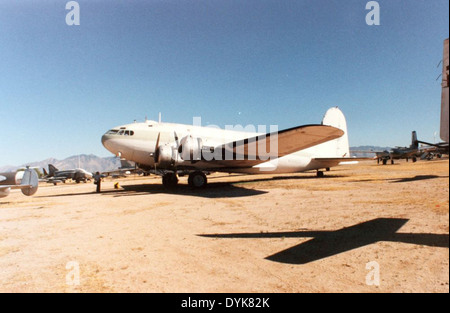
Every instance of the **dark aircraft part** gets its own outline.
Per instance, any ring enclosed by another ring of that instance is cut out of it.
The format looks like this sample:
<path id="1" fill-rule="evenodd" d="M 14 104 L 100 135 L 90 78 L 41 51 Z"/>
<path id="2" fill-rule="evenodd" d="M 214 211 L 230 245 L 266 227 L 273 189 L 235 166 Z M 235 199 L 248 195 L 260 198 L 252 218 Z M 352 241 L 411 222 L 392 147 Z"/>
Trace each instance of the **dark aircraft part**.
<path id="1" fill-rule="evenodd" d="M 165 188 L 173 188 L 177 186 L 178 182 L 178 178 L 176 174 L 177 173 L 170 172 L 163 175 L 162 182 Z"/>
<path id="2" fill-rule="evenodd" d="M 188 182 L 189 186 L 190 186 L 197 189 L 205 187 L 207 183 L 207 178 L 205 174 L 203 172 L 199 171 L 196 171 L 189 174 Z"/>

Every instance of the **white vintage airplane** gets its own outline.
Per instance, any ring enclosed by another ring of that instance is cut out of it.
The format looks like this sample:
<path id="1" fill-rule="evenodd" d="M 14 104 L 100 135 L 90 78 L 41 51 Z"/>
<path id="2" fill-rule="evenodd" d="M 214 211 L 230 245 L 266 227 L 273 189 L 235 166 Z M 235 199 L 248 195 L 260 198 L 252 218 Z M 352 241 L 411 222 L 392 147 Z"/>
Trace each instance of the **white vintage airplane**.
<path id="1" fill-rule="evenodd" d="M 0 173 L 0 198 L 8 196 L 12 188 L 13 189 L 20 189 L 24 195 L 30 196 L 36 193 L 38 186 L 38 176 L 35 170 L 28 168 L 27 167 L 24 171 L 20 171 L 7 173 Z"/>
<path id="2" fill-rule="evenodd" d="M 188 184 L 199 189 L 207 184 L 206 172 L 250 173 L 290 173 L 316 170 L 319 177 L 323 176 L 323 169 L 329 170 L 330 167 L 336 166 L 345 161 L 355 161 L 350 156 L 346 120 L 340 109 L 333 107 L 327 111 L 321 124 L 300 126 L 280 131 L 269 133 L 251 133 L 247 132 L 189 125 L 165 123 L 152 121 L 131 124 L 115 127 L 104 134 L 101 140 L 105 148 L 117 156 L 135 162 L 140 168 L 162 176 L 163 186 L 172 187 L 178 183 L 177 171 L 189 172 Z"/>

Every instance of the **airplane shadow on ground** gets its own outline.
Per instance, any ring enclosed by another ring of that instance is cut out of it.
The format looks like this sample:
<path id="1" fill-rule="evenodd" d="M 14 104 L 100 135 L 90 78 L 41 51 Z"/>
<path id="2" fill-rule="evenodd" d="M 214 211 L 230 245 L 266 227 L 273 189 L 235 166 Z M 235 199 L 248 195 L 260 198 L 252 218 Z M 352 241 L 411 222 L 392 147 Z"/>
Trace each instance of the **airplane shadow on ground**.
<path id="1" fill-rule="evenodd" d="M 357 182 L 365 182 L 382 181 L 386 181 L 390 183 L 401 183 L 419 181 L 424 180 L 428 180 L 442 178 L 449 178 L 449 176 L 427 175 L 418 175 L 413 177 L 395 178 L 385 179 L 387 178 L 369 179 L 365 179 L 355 181 Z"/>
<path id="2" fill-rule="evenodd" d="M 379 218 L 334 231 L 306 231 L 284 232 L 260 233 L 207 234 L 198 235 L 198 236 L 214 238 L 243 238 L 250 239 L 273 238 L 302 238 L 313 237 L 313 239 L 269 256 L 265 259 L 277 262 L 291 264 L 305 264 L 332 256 L 381 241 L 385 241 L 405 243 L 445 248 L 449 248 L 449 234 L 405 233 L 396 233 L 409 219 L 385 218 Z"/>
<path id="3" fill-rule="evenodd" d="M 340 175 L 326 176 L 319 178 L 316 175 L 312 176 L 301 175 L 291 176 L 279 176 L 264 178 L 254 178 L 246 180 L 240 180 L 239 177 L 246 176 L 248 177 L 253 175 L 244 174 L 231 176 L 231 178 L 236 177 L 236 181 L 222 182 L 214 182 L 214 180 L 222 177 L 217 177 L 209 178 L 208 184 L 203 188 L 199 189 L 195 189 L 185 184 L 178 184 L 175 188 L 169 189 L 160 184 L 124 185 L 122 192 L 127 191 L 130 195 L 138 193 L 149 193 L 156 194 L 161 193 L 179 195 L 187 195 L 211 198 L 227 198 L 253 196 L 268 193 L 266 191 L 245 188 L 241 185 L 263 182 L 268 182 L 290 180 L 297 180 L 301 179 L 305 180 L 314 179 L 318 179 L 322 180 L 328 178 L 345 177 Z"/>
<path id="4" fill-rule="evenodd" d="M 148 184 L 126 185 L 121 186 L 120 189 L 108 190 L 104 190 L 99 194 L 117 197 L 142 195 L 149 194 L 167 194 L 202 197 L 209 198 L 230 198 L 254 196 L 268 193 L 265 191 L 245 188 L 241 185 L 263 182 L 280 181 L 284 180 L 313 179 L 320 179 L 320 180 L 329 178 L 344 177 L 339 175 L 329 176 L 325 176 L 321 178 L 317 178 L 316 176 L 278 176 L 267 178 L 257 178 L 246 180 L 239 180 L 239 176 L 250 176 L 248 175 L 235 175 L 237 181 L 225 182 L 213 182 L 217 177 L 212 178 L 204 188 L 199 189 L 195 189 L 186 184 L 180 184 L 171 189 L 165 187 L 161 184 Z M 66 196 L 89 195 L 95 194 L 95 186 L 93 185 L 93 192 L 70 193 L 46 196 L 36 196 L 39 197 L 59 197 Z"/>
<path id="5" fill-rule="evenodd" d="M 118 197 L 154 194 L 167 194 L 202 197 L 209 198 L 229 198 L 255 196 L 267 193 L 266 191 L 251 189 L 233 185 L 233 183 L 209 183 L 205 188 L 199 189 L 194 189 L 187 185 L 181 184 L 174 188 L 166 188 L 161 184 L 148 184 L 126 185 L 122 186 L 118 189 L 102 191 L 97 195 Z M 60 197 L 69 196 L 92 195 L 96 194 L 94 187 L 92 192 L 69 193 L 45 196 L 36 196 L 39 197 Z"/>
<path id="6" fill-rule="evenodd" d="M 412 182 L 414 181 L 427 180 L 439 178 L 449 178 L 448 174 L 447 176 L 428 175 L 416 175 L 418 176 L 396 179 L 391 179 L 390 182 L 395 183 Z"/>
<path id="7" fill-rule="evenodd" d="M 255 196 L 267 193 L 266 191 L 257 190 L 244 188 L 239 186 L 234 186 L 233 183 L 223 183 L 209 183 L 206 187 L 199 189 L 195 189 L 187 185 L 181 184 L 174 188 L 166 188 L 162 185 L 157 184 L 147 185 L 128 185 L 122 186 L 124 192 L 131 194 L 136 193 L 167 194 L 202 197 L 209 198 L 229 198 Z"/>

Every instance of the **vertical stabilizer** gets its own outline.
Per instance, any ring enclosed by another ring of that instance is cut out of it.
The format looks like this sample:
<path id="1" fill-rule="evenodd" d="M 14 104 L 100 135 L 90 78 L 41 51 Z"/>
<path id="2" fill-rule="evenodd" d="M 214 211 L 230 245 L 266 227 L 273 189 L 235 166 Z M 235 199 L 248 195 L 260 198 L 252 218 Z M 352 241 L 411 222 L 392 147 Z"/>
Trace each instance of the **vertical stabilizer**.
<path id="1" fill-rule="evenodd" d="M 322 121 L 322 125 L 326 125 L 335 127 L 340 129 L 344 131 L 344 135 L 337 139 L 318 145 L 315 152 L 316 156 L 327 157 L 335 157 L 339 158 L 346 157 L 350 157 L 346 118 L 342 112 L 338 107 L 333 107 L 328 110 L 324 116 Z"/>
<path id="2" fill-rule="evenodd" d="M 48 165 L 49 169 L 49 177 L 51 177 L 55 176 L 55 174 L 58 170 L 54 165 L 50 164 Z"/>
<path id="3" fill-rule="evenodd" d="M 21 190 L 24 195 L 30 196 L 36 193 L 36 192 L 38 188 L 38 176 L 35 170 L 28 168 L 24 171 L 24 173 L 21 181 L 21 185 L 26 186 L 28 187 L 20 188 L 23 190 Z"/>
<path id="4" fill-rule="evenodd" d="M 413 131 L 412 134 L 411 144 L 410 148 L 413 149 L 418 149 L 418 142 L 417 135 L 416 131 Z"/>

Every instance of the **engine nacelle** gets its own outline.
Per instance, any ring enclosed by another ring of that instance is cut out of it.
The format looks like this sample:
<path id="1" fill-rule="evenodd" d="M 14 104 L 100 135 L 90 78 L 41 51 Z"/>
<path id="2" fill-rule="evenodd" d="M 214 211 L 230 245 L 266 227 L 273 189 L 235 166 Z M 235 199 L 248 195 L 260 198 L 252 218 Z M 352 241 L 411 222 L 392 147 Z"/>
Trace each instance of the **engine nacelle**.
<path id="1" fill-rule="evenodd" d="M 171 146 L 167 144 L 159 147 L 157 152 L 157 156 L 156 163 L 158 167 L 164 168 L 168 168 L 173 167 L 175 163 L 175 158 L 176 160 L 174 153 L 175 152 L 172 146 Z"/>
<path id="2" fill-rule="evenodd" d="M 196 138 L 189 135 L 190 136 L 186 136 L 181 139 L 180 144 L 178 151 L 180 155 L 180 158 L 184 161 L 192 161 L 190 162 L 200 161 L 202 158 L 202 146 L 203 148 L 202 139 L 200 138 Z"/>

